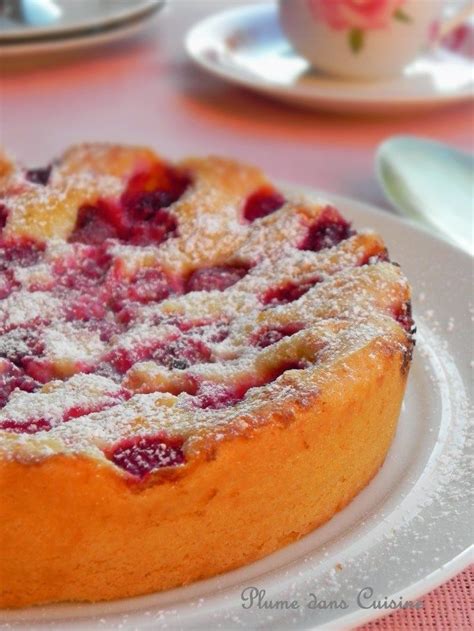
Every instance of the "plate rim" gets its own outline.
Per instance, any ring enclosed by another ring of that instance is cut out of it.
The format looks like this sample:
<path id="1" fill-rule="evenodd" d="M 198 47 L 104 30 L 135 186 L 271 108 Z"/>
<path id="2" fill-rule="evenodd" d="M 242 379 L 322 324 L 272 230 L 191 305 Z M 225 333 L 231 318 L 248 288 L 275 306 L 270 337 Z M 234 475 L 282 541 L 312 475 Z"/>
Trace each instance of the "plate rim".
<path id="1" fill-rule="evenodd" d="M 109 43 L 132 36 L 143 29 L 155 19 L 155 11 L 134 18 L 125 22 L 110 26 L 102 30 L 81 32 L 68 37 L 51 39 L 43 39 L 4 46 L 0 44 L 0 60 L 21 60 L 34 54 L 43 55 L 53 54 L 57 51 L 72 51 L 80 49 L 86 46 L 96 46 Z"/>
<path id="2" fill-rule="evenodd" d="M 299 195 L 310 195 L 314 198 L 349 207 L 353 210 L 356 221 L 365 221 L 357 217 L 358 213 L 373 215 L 389 223 L 402 224 L 408 229 L 418 234 L 421 239 L 427 238 L 433 242 L 433 247 L 437 246 L 463 261 L 462 266 L 472 265 L 471 257 L 468 253 L 434 234 L 425 227 L 417 224 L 411 220 L 391 213 L 388 210 L 374 204 L 336 193 L 332 193 L 318 187 L 275 179 L 275 185 Z M 474 559 L 473 551 L 474 545 L 470 544 L 448 561 L 421 578 L 403 587 L 403 593 L 405 600 L 415 600 L 422 597 L 460 572 L 470 564 Z M 295 626 L 295 628 L 301 628 L 338 631 L 371 621 L 388 615 L 393 612 L 387 610 L 361 609 L 322 624 Z M 27 624 L 28 618 L 14 620 L 5 620 L 14 629 L 17 624 Z M 390 594 L 387 598 L 397 598 L 403 594 L 399 591 Z M 77 621 L 87 622 L 88 618 L 86 616 L 79 618 L 72 618 L 72 622 Z M 465 372 L 460 372 L 465 387 Z M 29 628 L 34 629 L 35 621 Z M 3 621 L 0 615 L 0 628 Z M 129 628 L 125 622 L 124 629 Z M 141 628 L 141 624 L 133 628 Z M 157 626 L 152 628 L 160 628 L 157 621 Z M 53 626 L 55 619 L 51 619 Z M 44 628 L 42 622 L 40 628 Z M 167 628 L 175 628 L 171 625 Z M 132 601 L 136 599 L 125 599 Z"/>
<path id="3" fill-rule="evenodd" d="M 380 97 L 368 97 L 355 91 L 350 94 L 346 93 L 328 93 L 323 86 L 317 86 L 317 91 L 309 86 L 287 86 L 259 79 L 250 73 L 226 71 L 218 62 L 214 63 L 201 54 L 198 43 L 203 34 L 222 22 L 229 20 L 234 16 L 269 13 L 273 15 L 276 9 L 274 2 L 264 2 L 257 4 L 248 4 L 217 12 L 200 20 L 189 29 L 185 36 L 185 47 L 189 56 L 199 67 L 223 79 L 259 92 L 293 101 L 297 99 L 305 100 L 307 106 L 314 105 L 331 105 L 338 104 L 346 106 L 353 105 L 356 109 L 365 106 L 373 106 L 398 108 L 420 106 L 434 106 L 448 103 L 465 101 L 474 99 L 474 88 L 455 89 L 441 93 L 433 92 L 426 96 L 414 96 L 407 94 L 390 94 Z M 349 81 L 342 79 L 340 83 L 349 83 Z"/>
<path id="4" fill-rule="evenodd" d="M 160 9 L 165 5 L 166 0 L 138 0 L 141 5 L 134 8 L 131 3 L 128 9 L 119 9 L 108 17 L 84 19 L 68 26 L 53 25 L 45 27 L 39 27 L 30 29 L 10 30 L 4 32 L 0 32 L 0 47 L 19 45 L 53 39 L 66 39 L 75 35 L 97 29 L 111 28 L 127 22 L 127 21 L 137 19 Z"/>
<path id="5" fill-rule="evenodd" d="M 424 237 L 434 240 L 437 244 L 450 250 L 455 256 L 459 255 L 465 260 L 465 264 L 471 266 L 473 257 L 466 251 L 452 242 L 444 239 L 429 228 L 408 217 L 393 213 L 374 204 L 322 189 L 300 184 L 290 183 L 279 180 L 281 185 L 293 191 L 316 196 L 326 197 L 337 204 L 354 207 L 356 213 L 360 210 L 380 217 L 391 222 L 400 223 Z M 426 576 L 410 584 L 403 588 L 403 594 L 399 591 L 389 594 L 388 599 L 398 599 L 401 595 L 405 596 L 405 600 L 414 600 L 425 597 L 429 593 L 469 567 L 474 561 L 474 542 L 448 562 L 431 572 Z M 319 631 L 341 631 L 343 625 L 347 629 L 380 619 L 391 614 L 386 610 L 369 610 L 359 609 L 328 623 L 310 628 Z"/>

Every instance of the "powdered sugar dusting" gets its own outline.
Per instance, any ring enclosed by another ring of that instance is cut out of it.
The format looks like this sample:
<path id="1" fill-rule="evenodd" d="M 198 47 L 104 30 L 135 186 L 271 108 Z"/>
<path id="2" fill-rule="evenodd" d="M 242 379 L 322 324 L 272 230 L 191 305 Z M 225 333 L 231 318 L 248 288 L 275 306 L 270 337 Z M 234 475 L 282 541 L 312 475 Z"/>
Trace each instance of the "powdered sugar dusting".
<path id="1" fill-rule="evenodd" d="M 22 290 L 11 295 L 0 304 L 0 322 L 7 327 L 21 326 L 38 319 L 51 319 L 58 313 L 60 306 L 60 301 L 52 296 L 50 293 L 38 291 L 33 293 Z"/>
<path id="2" fill-rule="evenodd" d="M 310 406 L 319 389 L 334 373 L 335 367 L 366 347 L 374 366 L 388 347 L 405 358 L 413 342 L 396 320 L 410 300 L 409 285 L 398 267 L 386 261 L 384 241 L 372 231 L 341 235 L 347 224 L 328 206 L 289 196 L 283 205 L 259 170 L 217 158 L 187 161 L 178 166 L 192 182 L 159 218 L 178 227 L 161 242 L 130 242 L 106 233 L 102 242 L 67 242 L 74 230 L 79 208 L 92 203 L 92 216 L 100 217 L 103 200 L 107 221 L 120 221 L 121 196 L 140 168 L 152 169 L 153 183 L 164 176 L 147 150 L 87 146 L 69 151 L 52 169 L 48 185 L 26 183 L 18 174 L 16 187 L 9 178 L 3 197 L 9 213 L 5 231 L 5 297 L 0 303 L 0 352 L 5 359 L 6 404 L 0 414 L 1 455 L 27 461 L 56 453 L 85 453 L 113 467 L 104 454 L 116 441 L 159 433 L 183 437 L 185 454 L 212 434 L 215 441 L 269 418 L 278 404 L 291 419 L 293 406 Z M 268 190 L 272 205 L 252 208 L 252 222 L 242 215 L 247 198 L 256 192 L 264 204 Z M 307 231 L 317 231 L 321 219 L 337 222 L 338 231 L 326 227 L 308 249 Z M 151 200 L 145 196 L 135 212 L 153 222 Z M 192 273 L 201 269 L 209 270 L 204 288 L 188 283 Z M 32 257 L 30 242 L 39 238 L 43 245 Z M 31 422 L 24 434 L 18 424 Z M 22 390 L 16 384 L 26 380 Z"/>

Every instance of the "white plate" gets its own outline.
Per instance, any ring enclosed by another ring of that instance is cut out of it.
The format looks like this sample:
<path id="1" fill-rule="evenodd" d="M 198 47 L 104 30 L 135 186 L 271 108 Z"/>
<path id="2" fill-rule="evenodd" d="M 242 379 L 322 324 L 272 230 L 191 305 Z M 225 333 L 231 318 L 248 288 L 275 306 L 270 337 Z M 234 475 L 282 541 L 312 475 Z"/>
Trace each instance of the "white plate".
<path id="1" fill-rule="evenodd" d="M 290 546 L 254 564 L 218 577 L 164 593 L 109 603 L 52 606 L 0 613 L 0 622 L 25 631 L 48 629 L 89 631 L 93 628 L 112 630 L 159 629 L 253 629 L 328 628 L 341 630 L 391 612 L 381 609 L 360 609 L 355 599 L 360 589 L 371 585 L 378 600 L 386 596 L 415 600 L 465 567 L 469 563 L 473 515 L 469 499 L 470 471 L 467 460 L 468 390 L 472 370 L 469 343 L 472 324 L 469 304 L 471 263 L 468 255 L 409 223 L 355 201 L 323 194 L 360 228 L 370 226 L 384 234 L 393 259 L 400 262 L 413 284 L 415 315 L 418 327 L 416 352 L 397 434 L 384 466 L 369 486 L 347 507 L 327 524 Z M 240 594 L 249 585 L 266 590 L 268 598 L 305 601 L 312 592 L 320 599 L 346 601 L 348 609 L 292 610 L 242 609 Z"/>
<path id="2" fill-rule="evenodd" d="M 74 51 L 105 44 L 130 37 L 134 35 L 150 24 L 153 13 L 147 12 L 133 19 L 104 28 L 81 32 L 65 37 L 31 41 L 26 40 L 13 44 L 0 44 L 0 59 L 23 62 L 24 58 L 49 55 L 59 52 Z"/>
<path id="3" fill-rule="evenodd" d="M 403 111 L 442 105 L 450 102 L 466 100 L 473 96 L 474 78 L 472 71 L 472 61 L 462 55 L 442 49 L 419 58 L 405 70 L 403 76 L 385 81 L 359 82 L 329 77 L 311 69 L 309 64 L 292 49 L 280 28 L 276 5 L 264 3 L 225 11 L 206 19 L 194 26 L 187 36 L 186 43 L 188 53 L 201 67 L 222 78 L 293 104 L 334 111 L 376 113 L 387 111 Z"/>
<path id="4" fill-rule="evenodd" d="M 55 19 L 45 26 L 24 24 L 0 16 L 0 44 L 11 44 L 39 39 L 62 38 L 84 31 L 113 27 L 128 21 L 142 17 L 158 9 L 164 4 L 164 0 L 21 0 L 25 2 L 32 2 L 32 8 L 28 15 L 39 15 L 39 11 L 33 11 L 33 4 L 44 2 L 45 8 L 49 8 L 52 16 L 58 15 Z"/>

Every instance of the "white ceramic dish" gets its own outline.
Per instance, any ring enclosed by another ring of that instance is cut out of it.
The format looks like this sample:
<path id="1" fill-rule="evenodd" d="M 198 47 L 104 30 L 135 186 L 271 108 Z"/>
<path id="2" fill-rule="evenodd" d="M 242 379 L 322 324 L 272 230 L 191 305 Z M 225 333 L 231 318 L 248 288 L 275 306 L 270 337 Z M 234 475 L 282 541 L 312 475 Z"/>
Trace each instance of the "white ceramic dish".
<path id="1" fill-rule="evenodd" d="M 0 44 L 10 44 L 39 39 L 48 39 L 69 36 L 80 32 L 112 27 L 143 16 L 155 11 L 164 4 L 164 0 L 54 0 L 53 7 L 57 10 L 58 18 L 46 26 L 33 26 L 1 18 L 0 23 Z"/>
<path id="2" fill-rule="evenodd" d="M 164 593 L 109 603 L 52 606 L 0 613 L 0 626 L 27 631 L 48 629 L 89 631 L 93 629 L 115 630 L 202 629 L 346 629 L 389 612 L 383 609 L 364 609 L 357 606 L 357 594 L 365 586 L 373 587 L 375 600 L 390 597 L 415 600 L 465 567 L 473 557 L 470 551 L 473 515 L 468 492 L 471 474 L 467 459 L 468 391 L 472 370 L 469 341 L 472 324 L 472 307 L 468 304 L 470 293 L 471 260 L 468 255 L 409 223 L 355 201 L 323 194 L 360 228 L 370 226 L 384 234 L 393 259 L 401 263 L 413 285 L 415 314 L 419 330 L 415 357 L 396 438 L 383 467 L 371 484 L 345 509 L 328 523 L 296 543 L 254 564 L 218 577 Z M 242 609 L 241 591 L 250 585 L 266 590 L 268 599 L 298 601 L 302 606 L 297 610 Z M 304 606 L 311 592 L 320 600 L 347 601 L 347 609 L 309 609 Z"/>
<path id="3" fill-rule="evenodd" d="M 402 112 L 443 105 L 472 98 L 474 87 L 474 79 L 471 60 L 462 55 L 443 49 L 424 55 L 408 66 L 403 75 L 397 78 L 377 81 L 353 81 L 330 77 L 311 69 L 309 64 L 292 49 L 280 27 L 276 5 L 272 2 L 231 9 L 205 19 L 192 28 L 186 39 L 187 50 L 192 59 L 204 69 L 221 78 L 296 105 L 341 112 L 365 113 Z"/>
<path id="4" fill-rule="evenodd" d="M 76 51 L 110 43 L 119 40 L 131 37 L 145 28 L 150 24 L 153 13 L 145 13 L 139 17 L 101 29 L 81 32 L 72 34 L 66 37 L 29 41 L 25 40 L 14 44 L 0 44 L 0 60 L 16 62 L 38 56 L 48 56 L 59 52 Z"/>

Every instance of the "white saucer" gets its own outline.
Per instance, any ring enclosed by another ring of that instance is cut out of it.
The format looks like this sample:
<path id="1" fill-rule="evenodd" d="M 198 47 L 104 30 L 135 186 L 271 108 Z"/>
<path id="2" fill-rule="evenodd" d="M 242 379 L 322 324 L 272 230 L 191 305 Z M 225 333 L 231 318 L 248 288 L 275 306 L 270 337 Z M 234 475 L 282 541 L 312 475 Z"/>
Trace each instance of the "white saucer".
<path id="1" fill-rule="evenodd" d="M 414 312 L 418 328 L 416 349 L 396 437 L 381 471 L 360 495 L 328 523 L 289 546 L 249 566 L 178 589 L 109 603 L 52 605 L 21 610 L 0 611 L 0 627 L 16 631 L 138 631 L 257 630 L 285 631 L 308 629 L 341 631 L 394 611 L 367 606 L 371 600 L 358 604 L 357 595 L 365 586 L 374 589 L 373 601 L 391 598 L 415 601 L 462 569 L 472 560 L 472 504 L 469 494 L 471 479 L 468 396 L 472 375 L 471 350 L 468 341 L 472 327 L 469 299 L 471 292 L 471 260 L 469 255 L 438 239 L 410 223 L 356 201 L 294 187 L 295 194 L 306 193 L 327 199 L 353 221 L 355 228 L 372 227 L 383 235 L 393 259 L 401 264 L 413 286 Z M 298 600 L 299 609 L 242 607 L 241 591 L 250 586 L 266 590 L 267 600 Z M 319 600 L 345 602 L 347 607 L 307 608 L 313 593 Z"/>
<path id="2" fill-rule="evenodd" d="M 57 37 L 41 38 L 32 40 L 22 39 L 7 43 L 0 43 L 0 60 L 22 60 L 27 57 L 48 55 L 59 52 L 73 51 L 109 43 L 121 39 L 133 36 L 147 26 L 155 12 L 164 5 L 164 0 L 159 0 L 154 2 L 154 8 L 137 14 L 132 18 L 122 21 L 114 21 L 101 28 L 94 28 L 66 33 Z"/>
<path id="3" fill-rule="evenodd" d="M 411 64 L 400 77 L 376 82 L 360 82 L 330 77 L 311 69 L 309 63 L 295 53 L 280 29 L 276 6 L 273 2 L 228 10 L 201 21 L 187 34 L 186 45 L 188 53 L 201 67 L 222 78 L 269 95 L 287 102 L 317 109 L 345 112 L 383 113 L 389 111 L 404 111 L 437 106 L 472 98 L 474 89 L 474 76 L 472 70 L 472 60 L 443 48 L 424 55 Z"/>
<path id="4" fill-rule="evenodd" d="M 88 31 L 109 28 L 140 18 L 158 9 L 164 4 L 164 0 L 22 0 L 26 2 L 31 1 L 31 10 L 25 13 L 31 20 L 31 24 L 24 24 L 5 17 L 0 14 L 0 45 L 11 44 L 41 39 L 62 38 Z M 45 2 L 45 8 L 49 7 L 52 18 L 46 25 L 41 25 L 41 11 L 34 11 L 36 2 L 41 7 L 41 2 Z"/>

